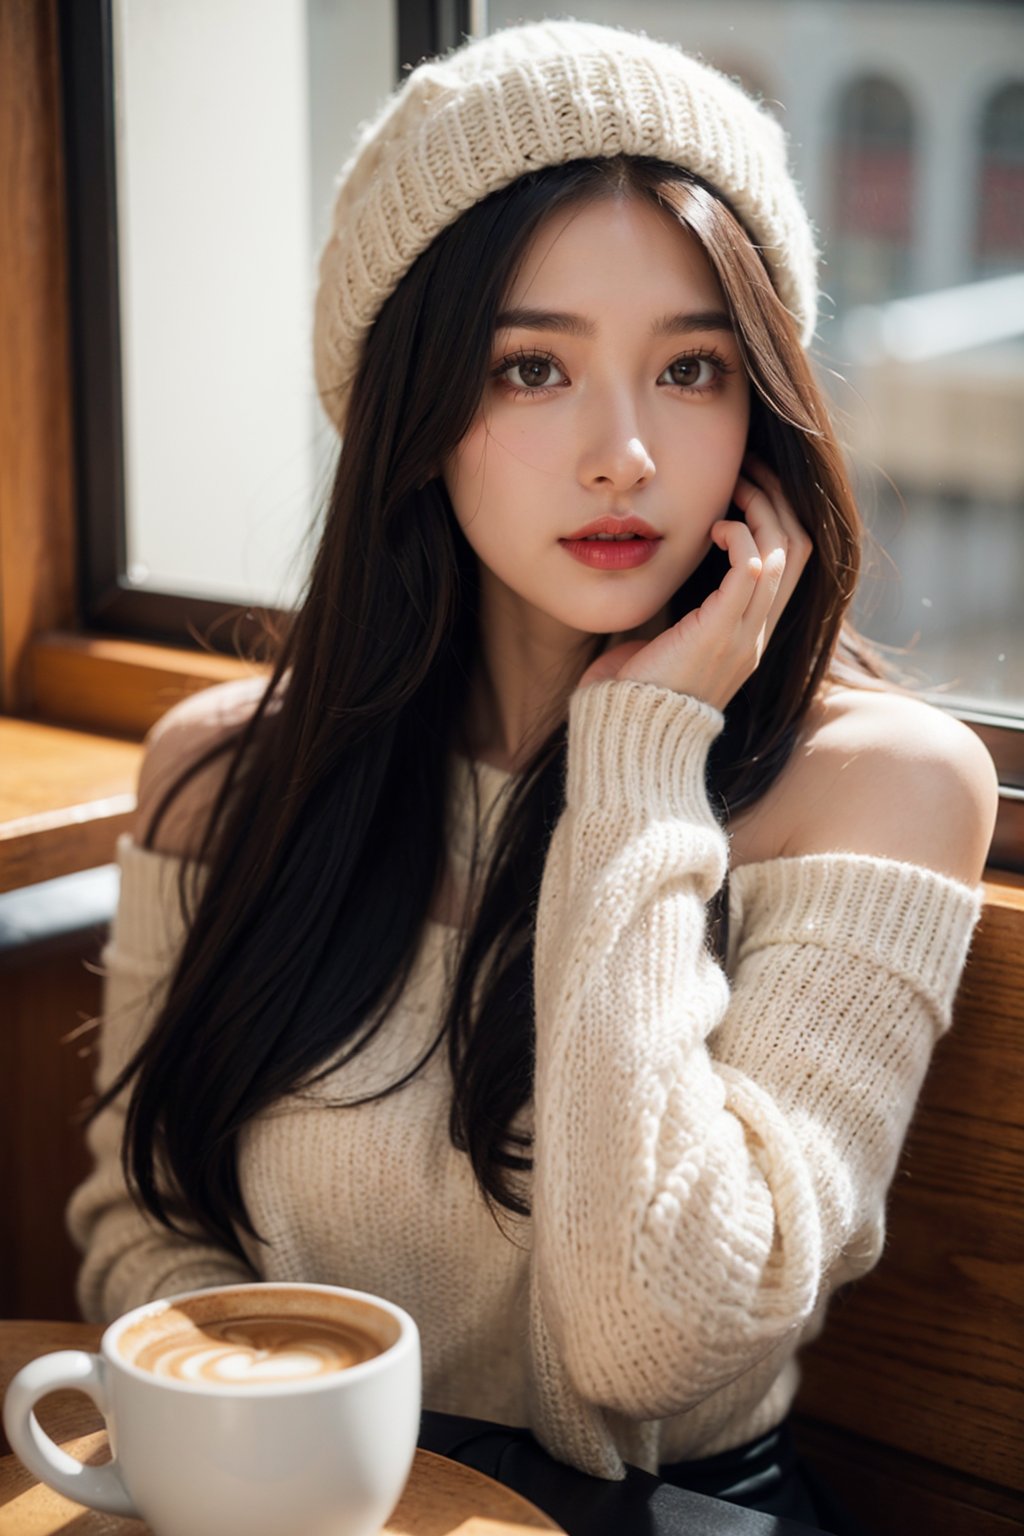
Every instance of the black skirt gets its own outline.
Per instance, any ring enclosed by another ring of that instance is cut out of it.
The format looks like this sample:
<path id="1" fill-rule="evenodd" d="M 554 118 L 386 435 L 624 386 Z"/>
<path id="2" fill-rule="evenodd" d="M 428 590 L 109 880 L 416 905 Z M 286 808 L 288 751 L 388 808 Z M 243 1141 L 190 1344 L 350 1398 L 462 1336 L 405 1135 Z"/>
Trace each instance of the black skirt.
<path id="1" fill-rule="evenodd" d="M 659 1468 L 658 1476 L 672 1485 L 752 1509 L 802 1522 L 811 1529 L 833 1536 L 870 1536 L 843 1507 L 815 1470 L 802 1460 L 794 1445 L 788 1422 L 784 1420 L 777 1428 L 754 1440 L 708 1458 L 664 1464 Z"/>

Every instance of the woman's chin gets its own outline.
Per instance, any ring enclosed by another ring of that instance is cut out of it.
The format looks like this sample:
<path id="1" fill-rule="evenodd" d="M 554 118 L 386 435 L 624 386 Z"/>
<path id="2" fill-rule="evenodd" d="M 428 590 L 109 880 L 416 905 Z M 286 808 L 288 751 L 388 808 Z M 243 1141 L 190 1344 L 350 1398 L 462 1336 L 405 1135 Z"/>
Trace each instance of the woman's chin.
<path id="1" fill-rule="evenodd" d="M 670 622 L 669 605 L 665 604 L 654 613 L 636 624 L 613 635 L 611 643 L 616 644 L 627 641 L 650 641 L 665 630 Z"/>

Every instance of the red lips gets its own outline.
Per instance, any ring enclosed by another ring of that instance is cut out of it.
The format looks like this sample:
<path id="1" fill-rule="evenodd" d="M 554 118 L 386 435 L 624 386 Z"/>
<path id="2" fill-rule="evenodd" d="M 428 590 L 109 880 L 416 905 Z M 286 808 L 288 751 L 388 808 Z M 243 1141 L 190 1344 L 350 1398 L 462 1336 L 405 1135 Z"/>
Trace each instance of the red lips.
<path id="1" fill-rule="evenodd" d="M 589 523 L 566 537 L 569 540 L 575 540 L 598 534 L 623 535 L 632 534 L 649 539 L 656 540 L 661 537 L 647 522 L 632 514 L 621 517 L 604 516 Z"/>

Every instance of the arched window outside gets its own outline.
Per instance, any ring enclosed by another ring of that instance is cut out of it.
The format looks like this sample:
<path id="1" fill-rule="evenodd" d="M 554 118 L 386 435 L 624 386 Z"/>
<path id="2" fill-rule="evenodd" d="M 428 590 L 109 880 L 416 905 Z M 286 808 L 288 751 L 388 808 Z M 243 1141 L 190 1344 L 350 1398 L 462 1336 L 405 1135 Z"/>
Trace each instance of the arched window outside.
<path id="1" fill-rule="evenodd" d="M 1024 262 L 1024 81 L 1014 81 L 1004 85 L 988 98 L 981 115 L 979 137 L 979 168 L 975 228 L 975 267 L 977 277 L 994 276 L 1019 271 Z"/>
<path id="2" fill-rule="evenodd" d="M 911 106 L 903 90 L 889 79 L 866 76 L 850 83 L 840 95 L 837 108 L 833 177 L 835 211 L 830 290 L 840 311 L 853 304 L 882 302 L 908 292 L 914 213 L 914 165 L 915 137 Z"/>

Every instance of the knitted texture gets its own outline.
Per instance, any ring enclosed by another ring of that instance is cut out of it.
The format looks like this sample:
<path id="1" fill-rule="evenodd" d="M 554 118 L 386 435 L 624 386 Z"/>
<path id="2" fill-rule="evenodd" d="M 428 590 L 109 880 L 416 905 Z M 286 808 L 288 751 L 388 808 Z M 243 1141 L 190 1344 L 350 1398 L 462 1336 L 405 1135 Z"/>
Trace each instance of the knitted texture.
<path id="1" fill-rule="evenodd" d="M 343 434 L 349 397 L 364 338 L 382 306 L 414 261 L 443 229 L 480 200 L 530 171 L 587 157 L 652 156 L 689 169 L 723 194 L 762 253 L 776 290 L 796 321 L 805 347 L 814 334 L 817 299 L 815 234 L 787 165 L 786 137 L 777 121 L 729 78 L 677 47 L 624 29 L 575 21 L 546 21 L 502 30 L 418 66 L 361 132 L 338 177 L 331 232 L 320 259 L 313 339 L 316 382 L 327 414 Z"/>
<path id="2" fill-rule="evenodd" d="M 536 1074 L 534 1096 L 520 1123 L 535 1134 L 531 1217 L 492 1221 L 466 1159 L 448 1139 L 449 1069 L 443 1050 L 401 1091 L 371 1104 L 333 1106 L 385 1087 L 418 1060 L 434 1037 L 456 932 L 431 921 L 398 1009 L 367 1050 L 314 1088 L 276 1105 L 245 1128 L 238 1159 L 244 1197 L 267 1246 L 245 1243 L 252 1270 L 212 1244 L 188 1244 L 160 1229 L 130 1203 L 117 1159 L 122 1113 L 108 1109 L 88 1131 L 97 1165 L 69 1204 L 69 1229 L 85 1255 L 78 1286 L 83 1315 L 97 1322 L 161 1294 L 248 1277 L 343 1284 L 385 1295 L 409 1309 L 422 1329 L 425 1406 L 529 1427 L 556 1457 L 602 1477 L 727 1450 L 770 1429 L 786 1415 L 798 1385 L 797 1348 L 820 1330 L 829 1294 L 874 1265 L 884 1244 L 886 1195 L 935 1041 L 946 1028 L 981 903 L 981 890 L 897 860 L 835 853 L 740 865 L 730 872 L 730 950 L 723 970 L 706 945 L 706 904 L 723 880 L 729 848 L 705 790 L 706 756 L 724 721 L 711 706 L 653 685 L 612 679 L 577 691 L 569 702 L 567 806 L 553 834 L 539 898 L 535 955 Z M 150 1023 L 183 935 L 176 897 L 177 861 L 138 849 L 126 836 L 118 845 L 123 891 L 107 947 L 100 1085 L 107 1083 Z M 484 820 L 494 834 L 506 774 L 456 758 L 449 802 L 456 876 L 469 859 L 476 771 Z"/>

